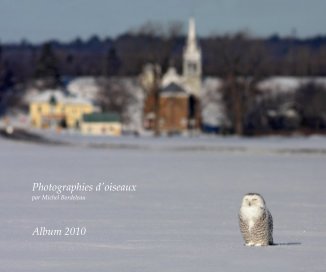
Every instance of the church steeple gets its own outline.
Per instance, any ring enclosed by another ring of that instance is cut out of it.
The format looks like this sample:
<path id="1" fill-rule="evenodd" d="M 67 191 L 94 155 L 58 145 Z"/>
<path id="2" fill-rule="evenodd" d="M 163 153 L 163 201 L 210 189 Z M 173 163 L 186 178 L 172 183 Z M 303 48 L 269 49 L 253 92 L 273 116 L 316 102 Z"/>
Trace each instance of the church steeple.
<path id="1" fill-rule="evenodd" d="M 201 61 L 201 51 L 198 45 L 196 37 L 196 29 L 195 22 L 194 18 L 190 18 L 189 23 L 188 33 L 186 45 L 184 49 L 183 60 L 183 75 L 185 82 L 188 86 L 191 93 L 197 96 L 199 96 L 201 85 L 201 76 L 202 72 Z"/>
<path id="2" fill-rule="evenodd" d="M 194 18 L 190 18 L 189 21 L 188 35 L 187 40 L 187 47 L 186 47 L 189 51 L 190 49 L 192 50 L 197 49 L 196 33 L 195 22 Z"/>

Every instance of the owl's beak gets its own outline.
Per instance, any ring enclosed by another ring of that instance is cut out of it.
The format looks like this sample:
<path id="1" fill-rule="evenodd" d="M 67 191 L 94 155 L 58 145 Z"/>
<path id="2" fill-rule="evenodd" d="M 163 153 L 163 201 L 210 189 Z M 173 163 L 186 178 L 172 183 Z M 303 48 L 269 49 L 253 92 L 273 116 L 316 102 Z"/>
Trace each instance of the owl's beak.
<path id="1" fill-rule="evenodd" d="M 251 206 L 251 202 L 248 202 L 248 205 Z"/>

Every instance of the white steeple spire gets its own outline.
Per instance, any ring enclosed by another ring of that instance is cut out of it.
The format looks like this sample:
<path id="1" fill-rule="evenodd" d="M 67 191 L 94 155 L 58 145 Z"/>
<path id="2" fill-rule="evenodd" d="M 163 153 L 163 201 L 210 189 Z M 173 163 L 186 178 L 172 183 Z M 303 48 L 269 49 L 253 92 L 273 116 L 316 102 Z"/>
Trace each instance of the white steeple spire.
<path id="1" fill-rule="evenodd" d="M 196 37 L 196 31 L 195 22 L 194 18 L 190 18 L 189 23 L 188 34 L 185 49 L 184 47 L 183 62 L 183 75 L 185 83 L 187 84 L 192 94 L 199 96 L 199 91 L 200 91 L 202 67 L 201 66 L 201 51 L 198 45 Z"/>
<path id="2" fill-rule="evenodd" d="M 191 42 L 195 40 L 196 36 L 195 22 L 193 17 L 192 16 L 189 20 L 188 38 L 189 39 L 187 40 Z"/>
<path id="3" fill-rule="evenodd" d="M 187 50 L 191 51 L 198 50 L 197 46 L 196 35 L 196 30 L 195 21 L 193 17 L 192 16 L 189 20 L 189 24 L 188 33 L 186 49 Z"/>

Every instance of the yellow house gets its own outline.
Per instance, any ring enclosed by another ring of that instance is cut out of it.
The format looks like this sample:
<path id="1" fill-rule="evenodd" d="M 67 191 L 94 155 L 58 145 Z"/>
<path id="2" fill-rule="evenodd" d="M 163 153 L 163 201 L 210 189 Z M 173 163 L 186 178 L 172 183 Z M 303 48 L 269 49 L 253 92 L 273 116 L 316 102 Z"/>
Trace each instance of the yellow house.
<path id="1" fill-rule="evenodd" d="M 122 131 L 122 126 L 119 115 L 115 113 L 111 113 L 107 112 L 105 113 L 98 113 L 84 114 L 80 127 L 83 134 L 96 135 L 119 136 L 121 135 Z"/>
<path id="2" fill-rule="evenodd" d="M 31 100 L 29 108 L 30 118 L 32 126 L 39 128 L 50 128 L 48 127 L 56 128 L 60 127 L 73 128 L 79 128 L 80 124 L 83 114 L 91 113 L 94 111 L 94 107 L 91 102 L 85 99 L 65 95 L 64 93 L 58 90 L 47 90 L 36 96 Z"/>

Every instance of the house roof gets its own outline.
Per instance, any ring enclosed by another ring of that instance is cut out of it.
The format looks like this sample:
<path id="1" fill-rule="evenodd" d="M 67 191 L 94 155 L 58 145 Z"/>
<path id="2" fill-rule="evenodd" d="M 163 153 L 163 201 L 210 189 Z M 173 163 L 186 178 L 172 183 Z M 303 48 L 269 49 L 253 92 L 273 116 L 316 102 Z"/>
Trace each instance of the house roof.
<path id="1" fill-rule="evenodd" d="M 60 90 L 46 90 L 39 94 L 38 94 L 31 99 L 31 102 L 49 103 L 54 104 L 58 103 L 73 104 L 83 104 L 92 105 L 91 101 L 87 99 L 79 97 L 73 96 L 69 96 L 64 93 Z"/>
<path id="2" fill-rule="evenodd" d="M 36 95 L 30 100 L 33 102 L 53 102 L 51 101 L 62 102 L 64 99 L 64 93 L 60 90 L 46 90 Z"/>
<path id="3" fill-rule="evenodd" d="M 106 112 L 102 113 L 96 112 L 95 113 L 85 114 L 83 116 L 83 121 L 86 122 L 120 122 L 120 118 L 121 119 L 119 114 L 112 112 Z"/>

